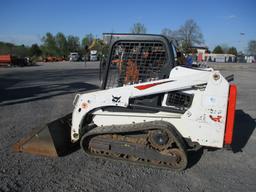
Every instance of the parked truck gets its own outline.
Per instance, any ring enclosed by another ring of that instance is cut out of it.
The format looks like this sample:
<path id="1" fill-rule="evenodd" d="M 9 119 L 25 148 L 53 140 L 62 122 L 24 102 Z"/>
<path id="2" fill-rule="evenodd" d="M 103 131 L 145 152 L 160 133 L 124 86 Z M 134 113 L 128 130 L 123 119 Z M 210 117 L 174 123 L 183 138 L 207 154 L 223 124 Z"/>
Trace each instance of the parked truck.
<path id="1" fill-rule="evenodd" d="M 6 54 L 4 55 L 0 55 L 0 66 L 5 66 L 3 67 L 10 66 L 22 66 L 29 65 L 30 63 L 30 61 L 28 57 L 17 57 L 10 54 Z"/>
<path id="2" fill-rule="evenodd" d="M 90 61 L 97 61 L 98 59 L 97 50 L 91 50 L 90 53 Z"/>
<path id="3" fill-rule="evenodd" d="M 71 52 L 69 56 L 69 61 L 79 61 L 80 55 L 79 57 L 79 53 L 75 52 Z"/>

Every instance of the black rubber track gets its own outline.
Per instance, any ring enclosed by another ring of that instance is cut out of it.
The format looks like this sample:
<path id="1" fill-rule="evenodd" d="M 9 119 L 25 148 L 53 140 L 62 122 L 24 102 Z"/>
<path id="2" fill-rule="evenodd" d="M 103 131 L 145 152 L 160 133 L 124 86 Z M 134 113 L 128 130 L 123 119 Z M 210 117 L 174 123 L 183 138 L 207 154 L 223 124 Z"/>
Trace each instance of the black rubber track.
<path id="1" fill-rule="evenodd" d="M 84 134 L 80 142 L 81 147 L 85 152 L 87 154 L 91 156 L 102 157 L 116 159 L 118 158 L 111 157 L 107 157 L 100 155 L 95 154 L 91 152 L 88 148 L 90 140 L 94 137 L 97 136 L 107 134 L 118 134 L 122 133 L 123 134 L 127 133 L 143 131 L 158 130 L 167 130 L 171 135 L 177 146 L 177 147 L 183 155 L 184 157 L 184 161 L 182 167 L 172 167 L 165 165 L 157 165 L 155 164 L 137 161 L 130 161 L 126 159 L 121 159 L 127 161 L 134 163 L 137 163 L 151 166 L 155 167 L 159 167 L 168 169 L 179 170 L 184 170 L 187 166 L 187 154 L 185 144 L 182 137 L 173 125 L 167 122 L 163 121 L 152 121 L 150 122 L 138 123 L 123 125 L 119 125 L 105 126 L 97 127 Z M 120 158 L 117 159 L 120 160 Z"/>

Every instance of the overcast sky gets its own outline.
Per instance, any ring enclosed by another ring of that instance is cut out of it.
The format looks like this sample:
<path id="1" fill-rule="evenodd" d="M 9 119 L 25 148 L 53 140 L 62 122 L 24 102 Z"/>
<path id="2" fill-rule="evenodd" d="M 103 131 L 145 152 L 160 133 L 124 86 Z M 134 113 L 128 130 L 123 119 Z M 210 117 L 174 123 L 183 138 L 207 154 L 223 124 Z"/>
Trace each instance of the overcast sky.
<path id="1" fill-rule="evenodd" d="M 249 40 L 256 39 L 256 0 L 155 0 L 127 0 L 123 1 L 119 0 L 54 0 L 43 0 L 39 1 L 33 0 L 1 0 L 0 13 L 1 22 L 0 33 L 0 41 L 5 41 L 20 44 L 30 45 L 33 43 L 41 43 L 41 37 L 47 32 L 53 33 L 62 32 L 66 35 L 75 35 L 81 38 L 86 34 L 91 33 L 100 37 L 103 32 L 130 32 L 132 25 L 136 22 L 142 22 L 146 27 L 148 33 L 161 33 L 162 28 L 178 29 L 187 19 L 194 19 L 199 26 L 204 36 L 205 44 L 211 49 L 220 44 L 225 44 L 229 46 L 234 46 L 241 50 L 245 49 Z"/>

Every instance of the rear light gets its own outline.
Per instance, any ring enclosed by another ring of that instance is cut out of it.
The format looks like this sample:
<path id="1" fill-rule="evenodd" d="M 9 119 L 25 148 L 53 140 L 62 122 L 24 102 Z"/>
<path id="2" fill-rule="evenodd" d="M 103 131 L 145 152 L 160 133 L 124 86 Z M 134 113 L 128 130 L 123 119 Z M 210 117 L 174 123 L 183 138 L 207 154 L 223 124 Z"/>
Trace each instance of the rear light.
<path id="1" fill-rule="evenodd" d="M 229 90 L 228 108 L 227 109 L 226 127 L 225 131 L 224 144 L 226 145 L 230 145 L 232 143 L 233 133 L 234 126 L 235 114 L 236 104 L 237 92 L 237 88 L 235 84 L 231 84 Z"/>

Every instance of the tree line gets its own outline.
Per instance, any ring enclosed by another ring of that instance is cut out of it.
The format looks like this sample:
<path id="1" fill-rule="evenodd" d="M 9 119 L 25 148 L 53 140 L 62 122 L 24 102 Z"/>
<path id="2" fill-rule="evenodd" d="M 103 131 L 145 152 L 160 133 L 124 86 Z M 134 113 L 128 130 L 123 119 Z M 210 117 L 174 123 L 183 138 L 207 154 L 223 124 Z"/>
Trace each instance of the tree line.
<path id="1" fill-rule="evenodd" d="M 237 49 L 234 47 L 229 47 L 225 45 L 217 45 L 213 50 L 212 52 L 218 54 L 231 54 L 237 56 L 238 54 Z"/>
<path id="2" fill-rule="evenodd" d="M 205 42 L 204 41 L 203 35 L 200 28 L 196 22 L 194 20 L 190 19 L 180 26 L 180 28 L 176 30 L 172 30 L 168 28 L 164 28 L 161 33 L 167 37 L 169 39 L 177 43 L 177 45 L 182 52 L 187 53 L 191 53 L 194 45 L 195 46 L 201 45 Z"/>
<path id="3" fill-rule="evenodd" d="M 16 45 L 11 43 L 0 42 L 0 54 L 11 54 L 20 57 L 35 57 L 60 56 L 66 58 L 69 56 L 70 52 L 77 52 L 81 54 L 79 55 L 84 55 L 88 48 L 93 44 L 92 48 L 100 53 L 104 52 L 105 46 L 102 40 L 96 37 L 90 33 L 84 36 L 81 41 L 79 37 L 71 35 L 65 36 L 63 33 L 59 32 L 55 35 L 49 32 L 48 32 L 41 38 L 42 44 L 40 45 L 36 44 L 32 44 L 31 46 L 20 45 Z"/>
<path id="4" fill-rule="evenodd" d="M 164 28 L 161 32 L 161 34 L 162 34 L 168 38 L 168 39 L 173 41 L 179 49 L 180 50 L 184 53 L 188 53 L 195 52 L 194 46 L 204 44 L 204 40 L 203 35 L 200 28 L 196 22 L 192 19 L 189 19 L 182 25 L 178 29 L 174 30 L 168 28 Z M 238 53 L 237 49 L 234 46 L 230 47 L 226 45 L 217 45 L 213 50 L 212 52 L 215 53 L 220 54 L 224 54 L 224 53 L 236 55 L 240 54 L 244 54 L 242 53 Z M 133 33 L 146 33 L 147 31 L 146 26 L 140 23 L 135 23 L 131 29 L 132 34 Z M 256 55 L 256 40 L 252 40 L 248 42 L 248 47 L 247 45 L 246 53 L 250 55 Z"/>
<path id="5" fill-rule="evenodd" d="M 30 46 L 21 45 L 17 45 L 9 43 L 0 42 L 0 54 L 10 54 L 15 55 L 20 57 L 24 57 L 28 56 L 36 58 L 40 57 L 55 56 L 59 56 L 67 58 L 70 52 L 77 52 L 83 55 L 88 51 L 88 49 L 93 47 L 93 49 L 98 51 L 99 54 L 106 54 L 107 48 L 102 39 L 96 37 L 91 33 L 84 36 L 81 40 L 78 36 L 70 35 L 65 35 L 61 32 L 59 32 L 55 35 L 49 32 L 48 32 L 41 38 L 42 44 L 33 44 Z M 192 46 L 198 45 L 202 45 L 204 41 L 203 35 L 199 26 L 193 19 L 188 20 L 182 25 L 178 29 L 174 30 L 168 28 L 164 28 L 161 32 L 161 34 L 165 35 L 168 39 L 173 41 L 180 50 L 185 53 L 190 53 L 194 51 Z M 218 45 L 214 48 L 213 53 L 227 53 L 237 55 L 237 51 L 235 47 L 229 47 L 225 45 Z M 147 33 L 147 29 L 145 25 L 139 22 L 131 26 L 130 32 L 136 34 L 143 34 Z M 247 54 L 256 55 L 256 40 L 253 40 L 248 43 Z"/>
<path id="6" fill-rule="evenodd" d="M 168 28 L 164 28 L 161 32 L 162 35 L 166 36 L 169 40 L 173 41 L 180 50 L 185 53 L 190 53 L 192 50 L 193 45 L 199 45 L 205 42 L 204 41 L 203 35 L 200 29 L 200 28 L 194 20 L 190 19 L 185 22 L 179 29 L 175 30 L 173 30 Z M 146 33 L 147 31 L 145 25 L 139 22 L 133 25 L 131 29 L 131 33 L 140 34 Z"/>

